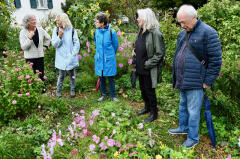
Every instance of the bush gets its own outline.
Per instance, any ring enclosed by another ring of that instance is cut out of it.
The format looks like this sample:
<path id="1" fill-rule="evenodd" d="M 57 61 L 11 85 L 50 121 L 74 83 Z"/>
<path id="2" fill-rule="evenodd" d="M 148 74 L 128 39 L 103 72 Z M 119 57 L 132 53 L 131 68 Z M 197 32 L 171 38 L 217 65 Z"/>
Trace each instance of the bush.
<path id="1" fill-rule="evenodd" d="M 239 100 L 240 92 L 239 90 L 240 86 L 239 80 L 240 78 L 240 56 L 239 52 L 240 48 L 240 34 L 239 36 L 240 28 L 239 29 L 240 21 L 240 2 L 236 1 L 223 0 L 222 2 L 212 0 L 211 1 L 198 10 L 199 16 L 203 21 L 211 26 L 216 29 L 219 35 L 221 41 L 223 53 L 223 62 L 220 75 L 216 82 L 215 89 L 217 90 L 216 94 L 219 95 L 215 97 L 213 101 L 214 105 L 218 108 L 216 114 L 220 114 L 224 113 L 228 118 L 232 122 L 240 126 L 240 98 Z"/>
<path id="2" fill-rule="evenodd" d="M 4 66 L 0 70 L 1 74 L 0 75 L 0 116 L 3 121 L 7 121 L 12 118 L 32 111 L 37 106 L 39 97 L 43 86 L 43 82 L 39 79 L 37 74 L 33 75 L 32 64 L 26 64 L 23 57 L 23 53 L 16 55 L 16 52 L 5 52 L 6 58 L 4 58 Z"/>

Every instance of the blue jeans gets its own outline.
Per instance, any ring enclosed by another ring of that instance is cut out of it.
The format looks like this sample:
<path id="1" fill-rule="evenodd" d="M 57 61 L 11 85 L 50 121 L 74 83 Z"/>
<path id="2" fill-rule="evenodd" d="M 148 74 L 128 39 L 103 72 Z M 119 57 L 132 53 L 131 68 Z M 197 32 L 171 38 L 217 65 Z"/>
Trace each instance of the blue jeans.
<path id="1" fill-rule="evenodd" d="M 203 89 L 197 89 L 193 90 L 181 90 L 180 92 L 180 96 L 179 115 L 179 128 L 184 131 L 188 131 L 188 135 L 187 138 L 194 141 L 199 141 L 199 137 L 198 133 L 199 129 L 200 113 L 201 105 L 202 105 L 203 93 Z"/>
<path id="2" fill-rule="evenodd" d="M 115 87 L 114 76 L 108 76 L 109 86 L 110 97 L 111 96 L 113 98 L 116 96 L 115 91 Z M 100 77 L 99 75 L 100 81 L 100 87 L 101 95 L 107 96 L 106 83 L 106 77 Z"/>
<path id="3" fill-rule="evenodd" d="M 66 76 L 66 72 L 68 71 L 64 70 L 60 70 L 59 68 L 59 74 L 57 84 L 57 92 L 61 92 L 64 79 Z M 71 89 L 73 92 L 75 89 L 76 84 L 75 83 L 76 73 L 75 68 L 71 70 L 69 70 L 70 83 Z"/>

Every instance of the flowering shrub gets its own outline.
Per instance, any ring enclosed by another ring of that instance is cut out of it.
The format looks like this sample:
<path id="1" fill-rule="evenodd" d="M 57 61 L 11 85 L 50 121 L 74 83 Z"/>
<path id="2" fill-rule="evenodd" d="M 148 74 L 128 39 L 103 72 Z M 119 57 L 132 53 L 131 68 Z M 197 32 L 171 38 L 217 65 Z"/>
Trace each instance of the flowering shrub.
<path id="1" fill-rule="evenodd" d="M 41 93 L 43 83 L 38 77 L 38 75 L 33 75 L 32 64 L 25 63 L 25 59 L 23 57 L 23 53 L 17 54 L 14 52 L 4 52 L 6 58 L 4 58 L 4 64 L 0 71 L 0 116 L 3 121 L 6 121 L 17 115 L 21 115 L 30 111 L 37 106 L 39 96 Z"/>
<path id="2" fill-rule="evenodd" d="M 67 12 L 67 13 L 71 19 L 74 27 L 78 29 L 80 29 L 81 33 L 79 35 L 81 44 L 85 44 L 87 41 L 91 41 L 93 40 L 93 36 L 95 25 L 94 26 L 95 14 L 99 12 L 100 12 L 99 4 L 97 3 L 84 4 L 80 3 L 75 3 L 75 4 L 71 6 Z"/>

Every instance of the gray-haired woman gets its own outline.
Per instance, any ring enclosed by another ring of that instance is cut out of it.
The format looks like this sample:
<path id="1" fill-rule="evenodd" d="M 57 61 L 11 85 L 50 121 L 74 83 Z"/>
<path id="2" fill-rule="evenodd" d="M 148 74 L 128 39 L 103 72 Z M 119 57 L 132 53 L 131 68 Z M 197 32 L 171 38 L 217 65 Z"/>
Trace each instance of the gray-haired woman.
<path id="1" fill-rule="evenodd" d="M 33 64 L 32 66 L 34 73 L 38 72 L 39 76 L 42 81 L 44 81 L 44 51 L 48 48 L 50 44 L 51 38 L 47 32 L 42 28 L 41 27 L 37 27 L 37 23 L 36 18 L 34 15 L 26 15 L 23 19 L 23 24 L 24 28 L 21 30 L 20 35 L 20 45 L 24 52 L 24 57 L 28 63 L 32 63 Z M 44 91 L 41 93 L 45 93 L 45 89 L 41 90 Z M 45 40 L 45 42 L 43 45 L 43 40 Z"/>
<path id="2" fill-rule="evenodd" d="M 161 62 L 164 57 L 165 49 L 162 34 L 159 29 L 159 23 L 156 18 L 154 13 L 151 9 L 147 8 L 145 9 L 141 9 L 137 10 L 136 19 L 137 17 L 137 22 L 139 27 L 139 31 L 135 43 L 135 48 L 133 51 L 133 55 L 136 55 L 136 71 L 139 78 L 140 90 L 141 88 L 141 94 L 145 104 L 145 108 L 137 113 L 140 115 L 150 112 L 150 116 L 146 118 L 145 122 L 150 122 L 156 119 L 158 115 L 157 108 L 157 103 L 155 89 L 157 87 L 157 83 L 161 81 Z"/>

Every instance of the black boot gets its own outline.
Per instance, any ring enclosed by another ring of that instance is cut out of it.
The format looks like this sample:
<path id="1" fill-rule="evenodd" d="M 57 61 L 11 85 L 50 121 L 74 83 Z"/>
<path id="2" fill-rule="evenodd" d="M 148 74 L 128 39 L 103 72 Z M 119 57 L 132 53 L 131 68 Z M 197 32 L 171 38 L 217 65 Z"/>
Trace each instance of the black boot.
<path id="1" fill-rule="evenodd" d="M 148 110 L 145 108 L 141 110 L 136 114 L 141 115 L 145 114 L 149 112 L 149 110 Z"/>
<path id="2" fill-rule="evenodd" d="M 145 120 L 145 122 L 151 122 L 157 119 L 158 114 L 156 113 L 151 113 Z"/>

